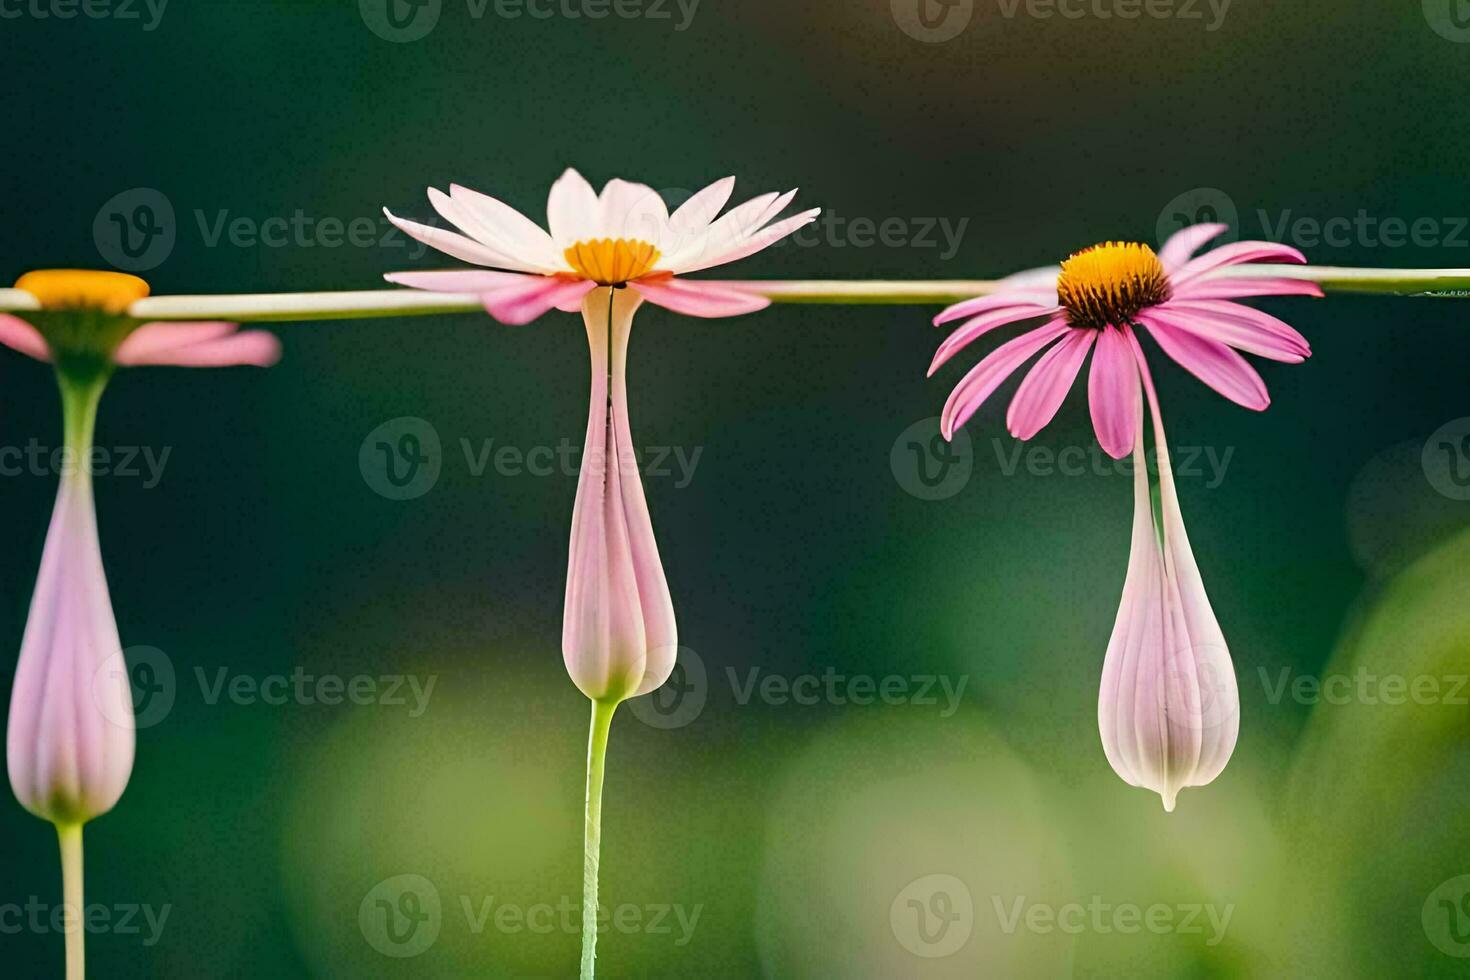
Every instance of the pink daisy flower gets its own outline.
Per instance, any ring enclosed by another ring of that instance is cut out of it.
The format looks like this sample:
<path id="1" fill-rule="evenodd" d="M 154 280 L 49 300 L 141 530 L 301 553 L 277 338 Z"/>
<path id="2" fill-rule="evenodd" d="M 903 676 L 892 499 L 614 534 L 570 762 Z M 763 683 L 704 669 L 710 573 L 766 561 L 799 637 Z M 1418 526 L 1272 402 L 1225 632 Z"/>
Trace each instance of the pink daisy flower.
<path id="1" fill-rule="evenodd" d="M 930 376 L 964 348 L 996 329 L 1033 320 L 1040 323 L 994 350 L 967 373 L 952 392 L 942 412 L 941 429 L 947 439 L 963 426 L 1009 376 L 1038 353 L 1042 354 L 1013 397 L 1007 415 L 1007 428 L 1016 439 L 1029 440 L 1052 420 L 1091 351 L 1093 356 L 1088 378 L 1090 412 L 1099 443 L 1115 459 L 1132 452 L 1141 410 L 1139 369 L 1130 350 L 1130 339 L 1142 328 L 1170 358 L 1226 398 L 1258 412 L 1270 405 L 1265 383 L 1240 352 L 1288 363 L 1299 363 L 1311 355 L 1309 344 L 1296 330 L 1275 317 L 1234 301 L 1251 297 L 1323 294 L 1315 283 L 1290 278 L 1238 275 L 1240 265 L 1261 262 L 1306 262 L 1297 249 L 1271 242 L 1241 241 L 1192 257 L 1199 248 L 1225 231 L 1223 224 L 1200 224 L 1176 233 L 1157 254 L 1144 244 L 1107 242 L 1076 253 L 1055 270 L 1039 270 L 1010 278 L 997 292 L 951 306 L 935 319 L 935 325 L 964 321 L 940 346 L 929 369 Z"/>
<path id="2" fill-rule="evenodd" d="M 649 186 L 618 179 L 610 180 L 599 195 L 575 169 L 569 169 L 551 187 L 547 208 L 549 232 L 500 200 L 454 184 L 447 195 L 431 187 L 427 195 L 438 214 L 461 230 L 462 234 L 398 218 L 384 209 L 389 220 L 411 237 L 453 257 L 489 269 L 390 273 L 384 278 L 398 284 L 433 291 L 479 294 L 487 311 L 499 321 L 516 325 L 528 323 L 554 308 L 567 312 L 579 311 L 583 298 L 597 286 L 626 286 L 643 299 L 676 312 L 699 317 L 723 317 L 762 310 L 770 300 L 725 283 L 684 279 L 679 277 L 736 261 L 769 247 L 814 220 L 821 209 L 813 209 L 776 221 L 797 192 L 763 194 L 721 215 L 733 192 L 735 179 L 727 176 L 700 191 L 671 213 L 660 195 Z"/>
<path id="3" fill-rule="evenodd" d="M 1224 770 L 1237 743 L 1240 707 L 1233 662 L 1210 603 L 1185 530 L 1156 391 L 1138 334 L 1147 333 L 1169 357 L 1223 396 L 1250 409 L 1263 410 L 1270 404 L 1265 384 L 1240 352 L 1295 364 L 1310 356 L 1310 346 L 1296 330 L 1274 317 L 1234 301 L 1252 296 L 1323 295 L 1316 283 L 1247 273 L 1238 267 L 1264 261 L 1303 263 L 1306 259 L 1290 246 L 1244 241 L 1192 257 L 1200 247 L 1226 230 L 1222 225 L 1196 225 L 1176 234 L 1157 254 L 1143 244 L 1107 243 L 1076 253 L 1059 267 L 1013 276 L 991 295 L 957 304 L 938 316 L 936 324 L 964 321 L 936 352 L 930 375 L 962 349 L 989 332 L 1015 323 L 1041 322 L 984 357 L 955 387 L 941 415 L 941 431 L 949 439 L 1006 379 L 1034 356 L 1041 355 L 1019 386 L 1007 412 L 1007 428 L 1017 439 L 1030 439 L 1053 419 L 1091 351 L 1089 403 L 1098 442 L 1115 459 L 1132 454 L 1135 492 L 1133 534 L 1127 575 L 1100 682 L 1097 720 L 1105 754 L 1113 770 L 1127 783 L 1159 793 L 1166 811 L 1174 810 L 1180 789 L 1208 785 Z M 1160 493 L 1156 514 L 1145 456 L 1143 418 L 1145 397 L 1152 416 Z"/>

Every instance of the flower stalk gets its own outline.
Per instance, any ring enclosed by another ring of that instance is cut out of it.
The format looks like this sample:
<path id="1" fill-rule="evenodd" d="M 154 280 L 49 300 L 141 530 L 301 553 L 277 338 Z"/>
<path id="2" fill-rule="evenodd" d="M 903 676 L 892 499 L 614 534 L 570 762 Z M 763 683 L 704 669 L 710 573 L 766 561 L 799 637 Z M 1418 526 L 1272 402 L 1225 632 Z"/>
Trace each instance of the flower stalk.
<path id="1" fill-rule="evenodd" d="M 64 912 L 66 916 L 65 941 L 66 980 L 85 980 L 84 889 L 82 823 L 63 823 L 57 825 L 62 867 Z"/>
<path id="2" fill-rule="evenodd" d="M 611 700 L 596 701 L 592 704 L 587 764 L 584 834 L 584 863 L 581 980 L 590 980 L 594 977 L 598 923 L 598 878 L 599 874 L 602 800 L 606 752 L 612 718 L 619 702 Z"/>

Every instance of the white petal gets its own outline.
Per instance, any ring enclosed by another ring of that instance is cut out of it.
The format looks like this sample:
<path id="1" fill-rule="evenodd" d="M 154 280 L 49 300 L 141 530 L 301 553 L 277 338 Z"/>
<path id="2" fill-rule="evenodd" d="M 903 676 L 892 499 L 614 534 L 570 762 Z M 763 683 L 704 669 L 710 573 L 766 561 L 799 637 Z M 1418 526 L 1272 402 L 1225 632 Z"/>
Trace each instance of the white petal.
<path id="1" fill-rule="evenodd" d="M 597 237 L 598 217 L 600 213 L 598 197 L 591 185 L 574 169 L 569 168 L 552 186 L 548 200 L 548 223 L 552 237 L 560 253 L 577 242 Z"/>

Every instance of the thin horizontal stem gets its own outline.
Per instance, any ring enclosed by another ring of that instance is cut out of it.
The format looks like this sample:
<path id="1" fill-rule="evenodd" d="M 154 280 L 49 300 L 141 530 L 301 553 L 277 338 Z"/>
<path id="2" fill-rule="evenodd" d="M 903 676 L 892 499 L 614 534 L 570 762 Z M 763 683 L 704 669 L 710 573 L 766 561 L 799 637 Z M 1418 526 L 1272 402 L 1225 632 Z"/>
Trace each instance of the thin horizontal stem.
<path id="1" fill-rule="evenodd" d="M 437 293 L 408 289 L 334 292 L 156 296 L 137 301 L 128 312 L 143 320 L 170 320 L 295 321 L 470 313 L 483 311 L 479 297 L 468 293 Z M 995 291 L 998 280 L 870 281 L 852 280 L 802 281 L 738 281 L 730 284 L 761 293 L 778 303 L 829 304 L 944 305 Z M 1470 299 L 1470 269 L 1382 269 L 1281 265 L 1233 266 L 1229 275 L 1310 280 L 1318 283 L 1328 292 L 1361 293 L 1438 298 Z M 34 298 L 20 290 L 0 289 L 0 310 L 21 312 L 38 308 Z"/>

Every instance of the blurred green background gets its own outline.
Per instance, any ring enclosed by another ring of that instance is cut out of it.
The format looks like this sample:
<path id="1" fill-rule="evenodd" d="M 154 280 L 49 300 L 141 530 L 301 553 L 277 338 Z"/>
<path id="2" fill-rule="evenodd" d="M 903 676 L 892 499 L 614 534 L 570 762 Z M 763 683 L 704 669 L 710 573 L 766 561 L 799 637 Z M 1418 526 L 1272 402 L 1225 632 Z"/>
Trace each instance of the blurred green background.
<path id="1" fill-rule="evenodd" d="M 1470 468 L 1470 308 L 1454 302 L 1341 297 L 1271 303 L 1315 344 L 1306 366 L 1262 365 L 1275 405 L 1263 416 L 1236 409 L 1172 367 L 1158 369 L 1171 440 L 1200 456 L 1179 484 L 1193 544 L 1239 672 L 1244 721 L 1236 757 L 1214 786 L 1184 793 L 1175 815 L 1110 773 L 1095 730 L 1096 686 L 1125 571 L 1131 499 L 1127 476 L 1010 465 L 1001 398 L 978 415 L 946 498 L 929 500 L 909 450 L 973 356 L 924 381 L 937 337 L 925 308 L 788 307 L 714 323 L 646 310 L 631 342 L 635 443 L 681 450 L 647 486 L 686 649 L 676 692 L 616 718 L 608 767 L 602 898 L 627 916 L 601 939 L 604 976 L 832 977 L 1449 976 L 1470 973 L 1470 717 L 1456 680 L 1470 671 L 1470 542 L 1457 474 Z M 1470 24 L 1457 0 L 1376 4 L 1164 3 L 1170 17 L 1101 18 L 1091 0 L 1077 19 L 1002 0 L 630 3 L 595 21 L 580 0 L 537 7 L 395 2 L 229 2 L 77 8 L 33 0 L 4 6 L 0 66 L 12 107 L 3 165 L 5 277 L 40 266 L 131 264 L 161 293 L 374 288 L 385 271 L 453 264 L 381 235 L 380 207 L 427 219 L 423 188 L 459 180 L 543 218 L 547 187 L 566 165 L 684 193 L 734 172 L 740 197 L 793 185 L 839 220 L 738 266 L 736 277 L 981 278 L 1042 264 L 1102 238 L 1155 239 L 1185 216 L 1228 218 L 1247 237 L 1287 238 L 1321 264 L 1468 267 Z M 88 948 L 94 976 L 524 977 L 573 975 L 579 942 L 556 908 L 578 901 L 586 705 L 560 665 L 560 616 L 574 475 L 475 463 L 483 449 L 579 446 L 585 421 L 587 351 L 576 319 L 558 314 L 514 330 L 478 316 L 281 325 L 285 360 L 271 371 L 131 371 L 116 378 L 101 408 L 99 446 L 169 452 L 161 474 L 97 478 L 103 546 L 123 643 L 156 677 L 128 793 L 87 831 L 87 900 L 110 909 Z M 62 937 L 5 911 L 60 901 L 54 833 L 11 801 L 0 807 L 0 973 L 59 977 Z M 7 693 L 56 481 L 43 465 L 2 478 L 10 558 L 0 566 L 0 684 Z M 402 704 L 267 703 L 211 694 L 220 677 L 256 683 L 298 671 L 313 677 L 405 676 L 434 685 L 425 710 Z M 384 497 L 369 435 L 398 418 L 422 419 L 440 440 L 438 481 L 414 500 Z M 0 446 L 59 445 L 59 412 L 47 370 L 6 353 Z M 1359 674 L 1437 681 L 1433 704 L 1315 703 L 1288 685 Z M 908 677 L 900 705 L 745 696 L 750 678 L 787 683 L 832 670 L 851 685 Z M 1054 453 L 1093 441 L 1077 391 L 1035 445 Z M 387 933 L 407 888 L 429 916 L 405 945 Z M 955 710 L 916 696 L 926 676 L 963 688 Z M 328 220 L 372 222 L 372 244 L 344 245 Z M 269 218 L 303 230 L 258 242 Z"/>

